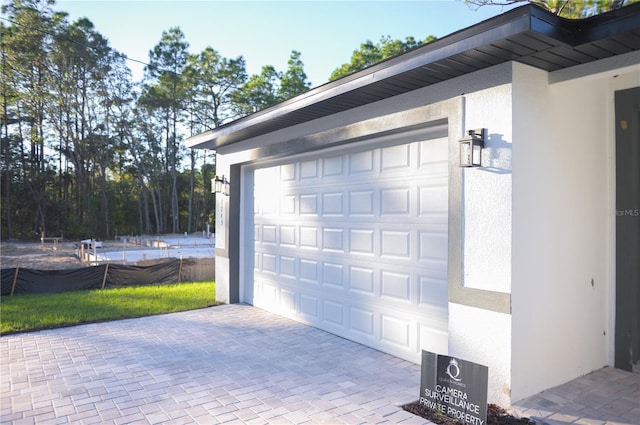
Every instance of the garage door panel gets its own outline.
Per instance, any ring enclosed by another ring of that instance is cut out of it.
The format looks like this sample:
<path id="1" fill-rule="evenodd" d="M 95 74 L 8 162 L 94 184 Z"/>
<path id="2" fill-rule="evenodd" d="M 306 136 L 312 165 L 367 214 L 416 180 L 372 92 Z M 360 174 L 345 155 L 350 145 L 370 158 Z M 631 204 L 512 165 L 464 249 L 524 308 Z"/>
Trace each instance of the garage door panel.
<path id="1" fill-rule="evenodd" d="M 421 351 L 422 349 L 436 353 L 448 353 L 448 333 L 437 329 L 431 324 L 426 324 L 418 323 L 418 347 Z"/>
<path id="2" fill-rule="evenodd" d="M 338 326 L 344 329 L 344 310 L 345 306 L 342 302 L 325 299 L 323 301 L 323 321 L 330 323 L 330 326 Z"/>
<path id="3" fill-rule="evenodd" d="M 253 289 L 253 304 L 405 358 L 418 362 L 420 346 L 441 347 L 447 337 L 447 212 L 448 208 L 447 169 L 447 138 L 380 147 L 356 152 L 346 149 L 285 164 L 255 170 L 255 227 Z"/>
<path id="4" fill-rule="evenodd" d="M 375 269 L 371 268 L 354 266 L 349 266 L 349 290 L 357 293 L 371 295 L 375 295 Z"/>
<path id="5" fill-rule="evenodd" d="M 289 195 L 285 194 L 280 196 L 280 215 L 293 215 L 297 214 L 296 206 L 297 204 L 296 195 Z"/>
<path id="6" fill-rule="evenodd" d="M 423 260 L 419 262 L 421 266 L 419 270 L 420 274 L 429 278 L 440 280 L 446 283 L 447 279 L 447 261 Z"/>
<path id="7" fill-rule="evenodd" d="M 291 225 L 279 225 L 280 245 L 283 247 L 290 247 L 297 248 L 297 240 L 296 236 L 297 230 L 297 226 Z"/>
<path id="8" fill-rule="evenodd" d="M 311 283 L 319 284 L 319 271 L 318 273 L 319 266 L 319 262 L 315 260 L 306 258 L 300 258 L 300 280 Z"/>
<path id="9" fill-rule="evenodd" d="M 381 341 L 385 343 L 389 343 L 400 346 L 402 349 L 409 350 L 410 348 L 410 328 L 411 326 L 409 320 L 391 315 L 382 313 L 381 318 Z"/>
<path id="10" fill-rule="evenodd" d="M 280 180 L 283 182 L 293 181 L 295 180 L 297 175 L 296 170 L 296 164 L 294 163 L 292 164 L 286 164 L 281 166 L 277 168 L 280 174 Z"/>
<path id="11" fill-rule="evenodd" d="M 300 163 L 300 180 L 307 180 L 316 179 L 318 176 L 318 167 L 317 160 L 310 160 L 308 161 L 304 161 Z"/>
<path id="12" fill-rule="evenodd" d="M 307 194 L 300 194 L 300 215 L 307 216 L 311 215 L 312 216 L 316 216 L 318 213 L 318 193 L 309 193 Z"/>
<path id="13" fill-rule="evenodd" d="M 373 165 L 377 162 L 375 159 L 379 151 L 375 150 L 370 150 L 372 151 L 367 151 L 352 153 L 348 155 L 349 171 L 350 176 L 364 176 L 373 174 L 375 170 Z"/>
<path id="14" fill-rule="evenodd" d="M 380 230 L 380 257 L 395 260 L 411 260 L 411 231 L 407 230 Z"/>
<path id="15" fill-rule="evenodd" d="M 411 157 L 412 145 L 406 144 L 387 147 L 381 149 L 381 173 L 388 172 L 398 172 L 411 167 Z"/>
<path id="16" fill-rule="evenodd" d="M 407 273 L 400 273 L 383 270 L 381 273 L 380 285 L 381 289 L 381 297 L 390 298 L 397 302 L 400 301 L 410 305 L 411 301 L 411 275 Z"/>
<path id="17" fill-rule="evenodd" d="M 349 192 L 349 208 L 348 213 L 352 216 L 374 216 L 375 195 L 375 191 L 373 188 L 369 189 L 364 189 L 360 188 Z"/>
<path id="18" fill-rule="evenodd" d="M 376 233 L 373 229 L 351 228 L 349 231 L 349 236 L 348 240 L 350 244 L 349 253 L 359 255 L 373 256 L 375 252 L 376 241 L 375 237 Z"/>
<path id="19" fill-rule="evenodd" d="M 322 203 L 321 214 L 324 216 L 344 216 L 346 208 L 345 207 L 345 202 L 344 200 L 345 196 L 343 192 L 326 192 L 322 194 Z"/>
<path id="20" fill-rule="evenodd" d="M 342 253 L 344 252 L 344 232 L 343 228 L 339 227 L 324 227 L 322 231 L 322 249 L 325 251 L 339 252 Z"/>
<path id="21" fill-rule="evenodd" d="M 261 262 L 262 266 L 260 271 L 264 273 L 277 274 L 277 256 L 273 254 L 267 253 L 263 253 Z"/>
<path id="22" fill-rule="evenodd" d="M 420 217 L 437 215 L 442 219 L 447 220 L 448 202 L 448 191 L 446 185 L 441 185 L 437 186 L 420 186 L 418 189 L 418 195 L 419 199 L 418 204 L 418 214 Z"/>
<path id="23" fill-rule="evenodd" d="M 320 300 L 318 297 L 308 294 L 301 294 L 301 298 L 300 311 L 302 317 L 305 318 L 312 323 L 319 323 L 319 310 Z"/>
<path id="24" fill-rule="evenodd" d="M 290 290 L 285 288 L 280 288 L 280 303 L 284 310 L 290 313 L 297 313 L 296 293 L 294 290 Z"/>
<path id="25" fill-rule="evenodd" d="M 350 320 L 351 330 L 359 333 L 363 338 L 367 338 L 373 341 L 375 338 L 374 329 L 375 331 L 375 314 L 373 311 L 356 307 L 350 307 Z"/>
<path id="26" fill-rule="evenodd" d="M 329 290 L 337 290 L 344 289 L 344 265 L 328 262 L 323 262 L 322 275 L 323 277 L 322 282 L 323 286 L 328 287 Z"/>
<path id="27" fill-rule="evenodd" d="M 319 249 L 318 241 L 318 237 L 319 229 L 317 226 L 300 226 L 300 248 L 315 250 Z"/>
<path id="28" fill-rule="evenodd" d="M 342 155 L 338 156 L 330 157 L 322 160 L 322 176 L 325 178 L 329 177 L 344 176 L 343 156 Z"/>
<path id="29" fill-rule="evenodd" d="M 426 307 L 442 307 L 447 301 L 448 293 L 447 295 L 448 288 L 446 280 L 436 279 L 423 275 L 418 275 L 418 291 L 419 289 L 418 300 L 419 304 Z"/>
<path id="30" fill-rule="evenodd" d="M 407 185 L 407 186 L 388 188 L 381 189 L 380 198 L 380 216 L 390 215 L 399 216 L 411 214 L 410 208 L 411 202 L 411 187 Z"/>
<path id="31" fill-rule="evenodd" d="M 262 227 L 262 237 L 261 244 L 270 244 L 274 245 L 278 242 L 277 239 L 277 230 L 278 226 L 273 224 L 263 224 Z"/>
<path id="32" fill-rule="evenodd" d="M 284 256 L 280 256 L 280 260 L 279 265 L 280 276 L 287 278 L 292 278 L 297 279 L 299 278 L 298 274 L 296 270 L 296 264 L 297 260 L 293 257 Z"/>
<path id="33" fill-rule="evenodd" d="M 436 260 L 446 261 L 448 254 L 447 247 L 448 241 L 447 234 L 443 232 L 424 231 L 418 233 L 419 243 L 419 260 Z"/>
<path id="34" fill-rule="evenodd" d="M 260 282 L 258 294 L 259 294 L 261 302 L 265 305 L 270 306 L 279 306 L 279 294 L 280 286 L 275 284 L 270 284 L 266 282 Z"/>
<path id="35" fill-rule="evenodd" d="M 425 140 L 418 143 L 417 147 L 419 152 L 418 156 L 419 158 L 419 165 L 443 164 L 448 165 L 448 140 L 444 137 L 439 139 Z"/>

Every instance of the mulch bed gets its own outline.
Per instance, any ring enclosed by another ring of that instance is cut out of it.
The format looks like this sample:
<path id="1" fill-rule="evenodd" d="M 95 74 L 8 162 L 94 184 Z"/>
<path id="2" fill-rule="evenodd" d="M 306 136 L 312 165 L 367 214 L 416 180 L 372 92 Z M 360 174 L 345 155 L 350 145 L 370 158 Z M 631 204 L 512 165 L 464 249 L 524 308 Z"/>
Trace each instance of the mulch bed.
<path id="1" fill-rule="evenodd" d="M 518 418 L 512 415 L 496 404 L 489 404 L 487 411 L 487 425 L 533 425 L 536 423 L 526 418 Z M 465 424 L 428 408 L 416 401 L 412 403 L 402 406 L 403 409 L 409 412 L 422 417 L 434 423 L 441 425 L 465 425 Z"/>

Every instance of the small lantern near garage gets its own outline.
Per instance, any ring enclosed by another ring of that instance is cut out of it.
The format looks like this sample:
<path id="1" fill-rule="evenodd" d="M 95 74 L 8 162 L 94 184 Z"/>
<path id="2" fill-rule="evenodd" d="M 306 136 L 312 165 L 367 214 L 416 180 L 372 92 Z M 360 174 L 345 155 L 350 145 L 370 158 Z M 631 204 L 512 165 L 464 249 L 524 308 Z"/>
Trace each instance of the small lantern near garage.
<path id="1" fill-rule="evenodd" d="M 213 193 L 220 193 L 228 197 L 230 193 L 230 184 L 228 180 L 227 180 L 225 176 L 216 176 L 212 181 Z"/>
<path id="2" fill-rule="evenodd" d="M 460 140 L 459 141 L 459 167 L 477 167 L 481 166 L 482 152 L 484 145 L 486 133 L 486 129 L 482 129 L 468 130 L 468 136 Z"/>

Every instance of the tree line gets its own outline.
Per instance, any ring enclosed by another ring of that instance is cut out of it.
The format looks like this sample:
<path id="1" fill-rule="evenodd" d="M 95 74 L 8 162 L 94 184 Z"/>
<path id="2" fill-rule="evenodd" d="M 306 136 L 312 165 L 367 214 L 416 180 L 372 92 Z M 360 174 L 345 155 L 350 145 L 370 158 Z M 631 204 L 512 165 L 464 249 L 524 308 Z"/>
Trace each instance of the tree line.
<path id="1" fill-rule="evenodd" d="M 164 31 L 159 42 L 150 51 L 142 82 L 133 82 L 126 56 L 110 47 L 107 39 L 96 31 L 92 23 L 85 18 L 70 22 L 66 13 L 54 10 L 54 0 L 13 0 L 3 6 L 0 63 L 2 195 L 2 239 L 30 238 L 42 233 L 73 238 L 89 236 L 107 238 L 122 234 L 148 234 L 203 230 L 214 218 L 214 202 L 208 183 L 215 173 L 215 156 L 213 152 L 185 149 L 183 143 L 185 137 L 218 127 L 223 123 L 264 108 L 307 90 L 309 86 L 299 52 L 292 51 L 284 73 L 265 65 L 259 75 L 247 75 L 244 57 L 226 58 L 210 47 L 193 55 L 183 33 L 178 27 Z"/>
<path id="2" fill-rule="evenodd" d="M 248 75 L 243 57 L 225 58 L 211 46 L 192 54 L 184 34 L 177 26 L 164 31 L 158 43 L 150 50 L 142 81 L 134 82 L 125 56 L 111 47 L 108 40 L 96 31 L 91 21 L 85 18 L 70 22 L 67 13 L 54 10 L 55 0 L 12 0 L 2 6 L 3 18 L 0 24 L 0 92 L 2 107 L 0 135 L 2 239 L 32 239 L 42 234 L 72 238 L 96 237 L 104 239 L 126 234 L 153 234 L 201 231 L 214 224 L 214 197 L 210 192 L 210 181 L 215 175 L 215 152 L 185 149 L 183 141 L 186 137 L 216 128 L 224 123 L 258 111 L 310 89 L 300 52 L 292 50 L 286 70 L 282 72 L 266 64 L 258 75 Z M 332 80 L 383 59 L 419 45 L 412 37 L 403 42 L 386 37 L 376 44 L 367 41 L 360 49 L 365 55 L 333 73 Z"/>

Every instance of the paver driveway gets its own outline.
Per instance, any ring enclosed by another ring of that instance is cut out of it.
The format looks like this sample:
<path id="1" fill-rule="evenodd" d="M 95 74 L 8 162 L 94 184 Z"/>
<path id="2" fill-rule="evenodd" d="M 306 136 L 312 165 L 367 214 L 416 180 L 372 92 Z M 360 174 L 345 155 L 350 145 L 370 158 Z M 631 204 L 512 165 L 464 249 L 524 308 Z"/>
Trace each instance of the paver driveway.
<path id="1" fill-rule="evenodd" d="M 224 305 L 200 310 L 1 337 L 1 423 L 115 423 L 204 423 L 404 423 L 409 424 L 426 423 L 423 419 L 403 411 L 398 406 L 416 400 L 419 391 L 420 371 L 419 366 L 302 324 L 245 305 Z"/>

